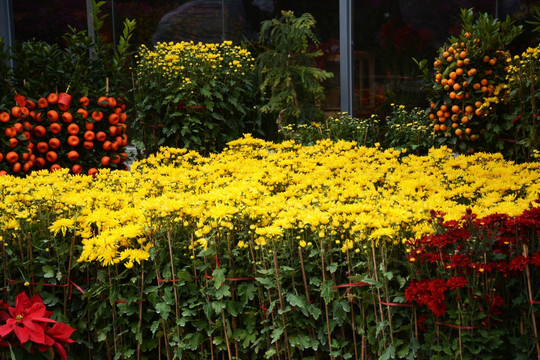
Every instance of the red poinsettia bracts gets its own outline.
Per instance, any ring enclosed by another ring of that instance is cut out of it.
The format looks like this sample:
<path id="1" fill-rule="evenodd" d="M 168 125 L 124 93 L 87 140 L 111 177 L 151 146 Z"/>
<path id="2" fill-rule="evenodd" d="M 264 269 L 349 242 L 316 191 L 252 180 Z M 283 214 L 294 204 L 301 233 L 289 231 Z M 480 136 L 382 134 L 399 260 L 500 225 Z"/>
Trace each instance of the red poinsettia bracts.
<path id="1" fill-rule="evenodd" d="M 68 358 L 63 344 L 75 342 L 70 337 L 75 330 L 66 324 L 58 322 L 50 318 L 53 312 L 47 311 L 42 299 L 39 295 L 29 298 L 25 292 L 21 292 L 16 298 L 14 307 L 9 306 L 0 300 L 0 333 L 0 346 L 21 346 L 29 342 L 36 345 L 38 350 L 42 352 L 48 351 L 52 346 L 64 360 Z M 31 347 L 31 351 L 36 350 Z"/>

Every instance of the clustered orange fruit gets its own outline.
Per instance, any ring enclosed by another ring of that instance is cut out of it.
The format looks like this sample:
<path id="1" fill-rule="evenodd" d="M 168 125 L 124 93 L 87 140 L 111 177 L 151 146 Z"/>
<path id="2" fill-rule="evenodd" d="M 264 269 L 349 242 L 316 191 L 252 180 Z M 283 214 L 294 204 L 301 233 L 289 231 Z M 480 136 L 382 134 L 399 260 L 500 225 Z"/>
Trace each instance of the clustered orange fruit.
<path id="1" fill-rule="evenodd" d="M 99 168 L 106 167 L 125 170 L 127 157 L 125 149 L 128 143 L 125 106 L 119 99 L 109 96 L 101 96 L 94 104 L 86 95 L 71 103 L 71 96 L 62 97 L 63 94 L 50 93 L 45 96 L 40 97 L 34 101 L 18 94 L 15 99 L 17 104 L 8 111 L 0 111 L 0 129 L 8 141 L 0 143 L 0 175 L 9 174 L 28 173 L 34 170 L 45 169 L 52 171 L 68 167 L 73 174 L 85 173 L 95 175 Z"/>
<path id="2" fill-rule="evenodd" d="M 430 104 L 431 108 L 430 117 L 435 132 L 443 132 L 445 137 L 456 136 L 461 140 L 476 141 L 484 127 L 481 120 L 490 114 L 490 110 L 483 107 L 484 99 L 493 95 L 497 86 L 505 77 L 501 75 L 508 70 L 508 66 L 504 65 L 508 56 L 506 52 L 501 50 L 487 51 L 483 49 L 480 39 L 476 38 L 469 32 L 463 32 L 457 41 L 440 49 L 439 55 L 434 62 L 433 94 Z"/>

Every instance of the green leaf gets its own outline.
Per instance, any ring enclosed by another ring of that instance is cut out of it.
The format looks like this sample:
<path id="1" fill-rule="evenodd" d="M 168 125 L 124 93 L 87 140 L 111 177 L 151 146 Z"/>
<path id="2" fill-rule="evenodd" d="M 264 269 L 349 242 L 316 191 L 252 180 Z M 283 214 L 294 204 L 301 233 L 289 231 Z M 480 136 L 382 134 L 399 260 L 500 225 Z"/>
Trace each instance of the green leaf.
<path id="1" fill-rule="evenodd" d="M 269 349 L 265 352 L 265 355 L 264 355 L 266 359 L 269 359 L 273 357 L 276 353 L 276 349 L 273 347 Z"/>
<path id="2" fill-rule="evenodd" d="M 44 272 L 43 276 L 46 278 L 52 278 L 55 276 L 55 272 L 53 268 L 52 267 L 48 265 L 44 265 L 42 268 L 43 273 Z"/>
<path id="3" fill-rule="evenodd" d="M 203 334 L 200 332 L 191 332 L 185 336 L 185 340 L 187 341 L 188 348 L 191 350 L 196 350 L 200 344 L 204 341 Z"/>
<path id="4" fill-rule="evenodd" d="M 330 303 L 334 297 L 334 291 L 332 288 L 334 285 L 332 281 L 327 280 L 322 283 L 320 288 L 321 290 L 321 296 L 327 305 Z"/>
<path id="5" fill-rule="evenodd" d="M 331 273 L 334 273 L 337 269 L 338 265 L 336 263 L 332 263 L 327 266 L 327 270 Z"/>
<path id="6" fill-rule="evenodd" d="M 379 360 L 387 360 L 395 358 L 395 348 L 393 345 L 389 345 L 383 352 L 381 356 L 380 355 Z"/>
<path id="7" fill-rule="evenodd" d="M 276 286 L 274 281 L 268 278 L 266 278 L 256 277 L 255 280 L 261 284 L 267 289 L 270 289 L 275 287 Z"/>
<path id="8" fill-rule="evenodd" d="M 388 280 L 392 280 L 394 276 L 393 272 L 391 271 L 386 271 L 388 272 L 383 272 L 383 274 Z"/>
<path id="9" fill-rule="evenodd" d="M 294 307 L 302 308 L 306 308 L 305 307 L 307 303 L 306 299 L 304 295 L 296 295 L 291 293 L 287 293 L 286 298 L 290 305 Z"/>
<path id="10" fill-rule="evenodd" d="M 398 357 L 404 357 L 409 353 L 410 349 L 410 344 L 406 344 L 397 352 Z"/>
<path id="11" fill-rule="evenodd" d="M 161 321 L 159 320 L 155 320 L 150 326 L 150 332 L 151 330 L 152 334 L 155 334 L 157 330 L 158 330 L 161 323 Z"/>
<path id="12" fill-rule="evenodd" d="M 212 273 L 213 278 L 212 281 L 214 282 L 214 286 L 217 290 L 218 289 L 222 286 L 225 281 L 225 269 L 223 268 L 216 268 Z"/>
<path id="13" fill-rule="evenodd" d="M 225 297 L 230 297 L 231 295 L 230 286 L 226 284 L 224 284 L 216 291 L 215 295 L 218 300 L 220 300 L 224 298 Z"/>
<path id="14" fill-rule="evenodd" d="M 170 305 L 164 302 L 160 302 L 156 304 L 155 307 L 157 313 L 160 314 L 163 319 L 167 319 L 171 309 Z"/>
<path id="15" fill-rule="evenodd" d="M 209 98 L 212 97 L 212 94 L 208 85 L 204 85 L 200 90 L 200 93 L 204 96 Z"/>
<path id="16" fill-rule="evenodd" d="M 313 304 L 308 304 L 306 307 L 309 314 L 316 320 L 321 316 L 322 312 L 318 307 Z"/>
<path id="17" fill-rule="evenodd" d="M 299 334 L 301 335 L 294 335 L 289 338 L 289 341 L 291 345 L 292 346 L 301 349 L 299 350 L 304 350 L 310 348 L 316 348 L 318 344 L 318 342 L 314 339 L 307 335 L 303 335 Z"/>
<path id="18" fill-rule="evenodd" d="M 284 331 L 284 329 L 282 328 L 278 327 L 272 331 L 271 338 L 271 342 L 272 344 L 278 341 L 280 338 Z"/>

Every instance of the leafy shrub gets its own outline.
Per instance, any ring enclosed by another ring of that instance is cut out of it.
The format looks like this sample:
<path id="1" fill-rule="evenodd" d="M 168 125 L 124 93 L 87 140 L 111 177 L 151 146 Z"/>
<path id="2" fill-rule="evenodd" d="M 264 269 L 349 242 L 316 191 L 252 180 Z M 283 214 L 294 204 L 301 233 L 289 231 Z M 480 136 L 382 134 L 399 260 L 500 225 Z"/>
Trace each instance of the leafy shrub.
<path id="1" fill-rule="evenodd" d="M 84 96 L 96 99 L 103 95 L 127 98 L 126 93 L 131 84 L 129 40 L 135 27 L 135 22 L 125 19 L 124 28 L 117 47 L 112 44 L 105 43 L 99 35 L 93 38 L 88 35 L 86 31 L 78 31 L 72 28 L 72 32 L 64 34 L 65 47 L 34 40 L 16 44 L 12 49 L 11 56 L 15 64 L 12 75 L 12 91 L 34 100 L 36 95 L 45 95 L 51 92 L 66 92 L 77 98 Z M 100 7 L 106 3 L 102 1 L 94 4 L 94 27 L 97 34 L 103 26 L 103 17 L 100 12 Z"/>
<path id="2" fill-rule="evenodd" d="M 159 43 L 152 49 L 140 46 L 137 64 L 137 77 L 135 98 L 137 102 L 137 117 L 133 129 L 134 144 L 147 155 L 156 152 L 160 146 L 171 146 L 196 150 L 202 153 L 216 152 L 223 148 L 226 142 L 236 138 L 244 132 L 258 132 L 259 125 L 253 112 L 254 78 L 254 60 L 246 49 L 234 45 L 229 40 L 220 44 L 184 42 L 178 43 Z"/>
<path id="3" fill-rule="evenodd" d="M 379 137 L 379 120 L 374 116 L 368 119 L 360 119 L 352 116 L 346 113 L 339 113 L 337 117 L 333 118 L 329 117 L 324 122 L 312 122 L 311 124 L 285 125 L 280 131 L 281 136 L 287 140 L 294 140 L 303 145 L 313 145 L 319 140 L 329 139 L 335 142 L 342 140 L 347 141 L 354 141 L 360 145 L 369 146 L 374 146 Z"/>
<path id="4" fill-rule="evenodd" d="M 281 18 L 263 21 L 258 40 L 268 48 L 257 57 L 257 64 L 262 74 L 262 82 L 260 87 L 266 102 L 260 107 L 261 112 L 273 114 L 281 126 L 300 124 L 308 124 L 313 121 L 320 122 L 324 120 L 324 115 L 318 106 L 324 94 L 323 81 L 333 76 L 333 74 L 316 67 L 314 59 L 322 54 L 322 50 L 307 52 L 309 45 L 319 43 L 313 31 L 315 24 L 315 20 L 311 14 L 305 13 L 297 18 L 292 11 L 282 11 Z"/>
<path id="5" fill-rule="evenodd" d="M 384 137 L 382 141 L 385 147 L 391 147 L 396 149 L 414 153 L 418 155 L 427 154 L 429 149 L 434 146 L 433 133 L 433 128 L 430 124 L 429 117 L 425 110 L 416 107 L 409 110 L 403 105 L 399 105 L 391 104 L 392 108 L 391 114 L 386 117 L 384 124 Z"/>
<path id="6" fill-rule="evenodd" d="M 540 46 L 533 48 L 529 48 L 519 56 L 516 55 L 511 62 L 506 80 L 508 81 L 508 98 L 509 108 L 513 110 L 505 117 L 507 124 L 507 130 L 511 131 L 512 138 L 509 141 L 515 141 L 515 146 L 510 149 L 509 154 L 512 158 L 523 160 L 531 160 L 536 152 L 540 149 L 540 139 L 539 135 L 540 123 L 538 120 L 538 113 L 537 102 L 540 98 L 538 94 L 538 81 L 540 74 Z"/>

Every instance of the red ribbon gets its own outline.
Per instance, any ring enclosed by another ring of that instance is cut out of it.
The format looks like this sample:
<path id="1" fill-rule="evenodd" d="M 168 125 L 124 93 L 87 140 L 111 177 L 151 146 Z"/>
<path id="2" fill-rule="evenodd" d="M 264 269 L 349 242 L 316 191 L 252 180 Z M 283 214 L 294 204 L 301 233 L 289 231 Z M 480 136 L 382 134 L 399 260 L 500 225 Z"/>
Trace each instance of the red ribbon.
<path id="1" fill-rule="evenodd" d="M 368 286 L 370 286 L 371 285 L 367 283 L 362 281 L 358 281 L 360 282 L 357 282 L 345 284 L 334 286 L 331 288 L 334 289 L 349 287 Z"/>
<path id="2" fill-rule="evenodd" d="M 140 123 L 146 126 L 151 128 L 152 129 L 153 137 L 154 142 L 156 142 L 156 135 L 155 133 L 157 128 L 165 126 L 163 124 L 159 124 L 155 125 L 148 124 L 142 121 L 140 121 Z"/>
<path id="3" fill-rule="evenodd" d="M 158 283 L 167 282 L 171 282 L 175 283 L 179 281 L 176 279 L 168 279 L 170 280 L 164 279 L 158 279 L 157 281 Z"/>
<path id="4" fill-rule="evenodd" d="M 403 307 L 414 307 L 414 304 L 404 303 L 398 303 L 384 302 L 380 301 L 380 304 L 388 306 Z"/>
<path id="5" fill-rule="evenodd" d="M 41 286 L 56 287 L 70 287 L 69 294 L 69 299 L 71 299 L 72 289 L 74 287 L 78 290 L 83 294 L 85 294 L 85 291 L 78 285 L 72 281 L 70 280 L 71 281 L 67 284 L 54 284 L 46 283 L 32 282 L 28 282 L 28 285 L 36 286 L 41 285 Z M 20 283 L 26 283 L 24 282 L 11 279 L 7 281 L 11 283 L 13 284 Z"/>
<path id="6" fill-rule="evenodd" d="M 204 106 L 184 106 L 183 103 L 183 99 L 181 99 L 178 104 L 178 108 L 181 113 L 182 111 L 182 109 L 206 109 L 206 107 Z"/>
<path id="7" fill-rule="evenodd" d="M 519 119 L 523 117 L 522 114 L 518 114 L 515 118 L 510 121 L 513 123 L 514 123 Z"/>
<path id="8" fill-rule="evenodd" d="M 242 278 L 225 278 L 225 280 L 230 281 L 252 281 L 256 279 L 252 277 L 244 277 Z M 204 277 L 207 279 L 213 279 L 213 277 L 209 275 L 205 274 L 204 273 Z"/>
<path id="9" fill-rule="evenodd" d="M 528 301 L 530 303 L 528 304 L 536 305 L 540 305 L 540 301 L 537 301 L 532 300 Z"/>
<path id="10" fill-rule="evenodd" d="M 118 299 L 113 302 L 117 303 L 127 303 L 127 301 L 125 300 Z M 145 302 L 145 300 L 139 300 L 132 303 L 136 304 L 139 304 Z"/>
<path id="11" fill-rule="evenodd" d="M 518 142 L 514 139 L 500 138 L 498 139 L 504 141 L 514 143 Z"/>
<path id="12" fill-rule="evenodd" d="M 463 326 L 451 324 L 445 323 L 435 322 L 435 324 L 453 328 L 463 330 L 471 330 L 480 328 L 480 326 Z"/>

